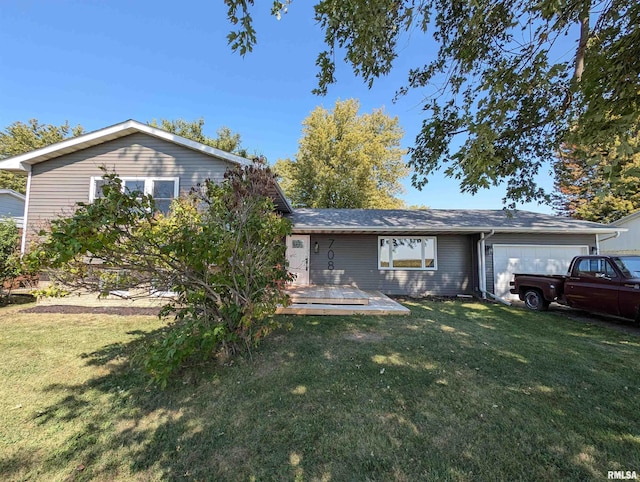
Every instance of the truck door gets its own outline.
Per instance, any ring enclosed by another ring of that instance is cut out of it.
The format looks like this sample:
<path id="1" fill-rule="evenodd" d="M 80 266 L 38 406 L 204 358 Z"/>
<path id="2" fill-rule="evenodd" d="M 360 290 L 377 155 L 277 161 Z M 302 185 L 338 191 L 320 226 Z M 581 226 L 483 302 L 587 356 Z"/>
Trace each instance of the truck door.
<path id="1" fill-rule="evenodd" d="M 635 319 L 638 312 L 638 307 L 640 303 L 640 283 L 636 280 L 623 280 L 620 287 L 619 298 L 619 304 L 620 316 L 631 319 Z"/>
<path id="2" fill-rule="evenodd" d="M 575 263 L 573 269 L 565 283 L 565 295 L 569 306 L 590 311 L 616 315 L 620 315 L 618 304 L 620 287 L 622 280 L 606 258 L 584 258 Z"/>

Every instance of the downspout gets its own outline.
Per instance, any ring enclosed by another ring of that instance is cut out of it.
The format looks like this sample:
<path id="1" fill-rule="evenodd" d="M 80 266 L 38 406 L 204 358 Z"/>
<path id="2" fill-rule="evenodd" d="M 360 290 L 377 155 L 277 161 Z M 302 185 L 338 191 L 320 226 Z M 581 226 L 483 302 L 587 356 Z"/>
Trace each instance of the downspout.
<path id="1" fill-rule="evenodd" d="M 23 229 L 21 243 L 21 256 L 24 256 L 26 248 L 27 229 L 30 199 L 31 189 L 32 171 L 31 166 L 29 166 L 26 192 L 25 201 L 25 206 L 23 220 Z"/>
<path id="2" fill-rule="evenodd" d="M 485 252 L 486 240 L 493 236 L 495 234 L 495 230 L 490 230 L 492 231 L 485 236 L 484 232 L 480 232 L 480 239 L 478 242 L 479 270 L 479 288 L 483 299 L 487 299 L 487 297 L 504 304 L 508 306 L 512 306 L 510 302 L 499 297 L 492 293 L 487 291 L 486 274 L 486 256 Z"/>

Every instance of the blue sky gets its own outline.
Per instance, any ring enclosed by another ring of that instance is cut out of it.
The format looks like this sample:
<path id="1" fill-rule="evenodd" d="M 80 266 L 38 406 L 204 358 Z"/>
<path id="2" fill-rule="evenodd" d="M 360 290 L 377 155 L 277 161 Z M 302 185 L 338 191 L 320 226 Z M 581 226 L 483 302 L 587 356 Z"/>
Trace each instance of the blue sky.
<path id="1" fill-rule="evenodd" d="M 310 93 L 316 85 L 315 55 L 323 48 L 322 33 L 313 20 L 310 0 L 295 0 L 280 21 L 269 15 L 269 1 L 258 1 L 254 16 L 259 41 L 254 51 L 243 58 L 229 50 L 226 37 L 230 29 L 223 0 L 178 2 L 101 0 L 11 1 L 1 1 L 0 29 L 0 127 L 34 118 L 45 123 L 60 124 L 67 120 L 73 125 L 80 124 L 91 131 L 132 118 L 143 122 L 161 118 L 206 119 L 205 129 L 210 136 L 223 125 L 241 134 L 244 147 L 264 153 L 271 162 L 296 155 L 302 120 L 319 104 L 330 109 L 337 99 L 358 98 L 363 113 L 382 106 L 389 115 L 397 116 L 405 132 L 404 147 L 410 146 L 419 130 L 423 116 L 420 100 L 425 93 L 416 91 L 393 104 L 394 93 L 404 82 L 408 69 L 422 64 L 427 56 L 435 53 L 434 44 L 416 34 L 400 45 L 401 53 L 392 75 L 378 80 L 370 90 L 343 64 L 337 70 L 338 83 L 330 88 L 327 97 L 317 97 Z M 503 190 L 499 188 L 481 192 L 475 196 L 459 194 L 457 181 L 436 174 L 422 192 L 412 188 L 408 179 L 404 183 L 407 192 L 402 196 L 408 204 L 422 204 L 435 208 L 501 209 Z M 549 207 L 533 204 L 519 207 L 540 212 L 551 212 Z M 543 175 L 545 188 L 551 187 L 551 179 Z"/>

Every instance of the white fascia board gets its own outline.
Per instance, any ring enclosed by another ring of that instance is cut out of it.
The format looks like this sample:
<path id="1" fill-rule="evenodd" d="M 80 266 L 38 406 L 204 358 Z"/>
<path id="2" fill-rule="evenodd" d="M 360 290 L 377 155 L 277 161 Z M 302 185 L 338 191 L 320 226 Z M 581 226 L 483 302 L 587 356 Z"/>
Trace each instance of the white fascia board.
<path id="1" fill-rule="evenodd" d="M 161 139 L 226 160 L 235 164 L 248 165 L 251 161 L 242 157 L 185 138 L 133 120 L 127 121 L 80 136 L 72 138 L 20 155 L 0 161 L 0 169 L 29 171 L 31 165 L 62 155 L 74 152 L 137 132 L 142 132 Z"/>
<path id="2" fill-rule="evenodd" d="M 294 210 L 278 182 L 274 178 L 274 182 L 277 192 L 281 197 L 284 202 L 285 206 L 288 210 L 289 213 L 292 213 Z"/>
<path id="3" fill-rule="evenodd" d="M 293 224 L 293 233 L 314 233 L 318 232 L 329 233 L 338 233 L 342 232 L 357 233 L 382 233 L 393 232 L 410 233 L 414 232 L 419 233 L 431 232 L 461 234 L 469 234 L 494 231 L 496 234 L 503 233 L 527 233 L 550 234 L 610 234 L 627 231 L 627 228 L 611 228 L 607 227 L 599 228 L 577 228 L 573 227 L 563 228 L 508 228 L 486 227 L 451 227 L 441 228 L 425 226 L 423 227 L 372 227 L 338 226 L 299 227 Z"/>
<path id="4" fill-rule="evenodd" d="M 0 189 L 0 194 L 6 194 L 11 196 L 22 201 L 26 201 L 26 196 L 13 190 L 9 189 Z"/>
<path id="5" fill-rule="evenodd" d="M 640 211 L 636 211 L 636 212 L 630 214 L 618 220 L 611 223 L 610 225 L 613 226 L 620 226 L 634 220 L 639 217 L 640 217 Z"/>

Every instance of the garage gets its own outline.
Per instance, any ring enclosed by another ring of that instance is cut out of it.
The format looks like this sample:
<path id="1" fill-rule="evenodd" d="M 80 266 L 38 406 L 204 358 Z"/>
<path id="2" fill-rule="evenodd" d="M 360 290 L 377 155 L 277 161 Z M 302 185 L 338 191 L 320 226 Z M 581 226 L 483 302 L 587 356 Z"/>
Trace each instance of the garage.
<path id="1" fill-rule="evenodd" d="M 572 258 L 578 255 L 589 255 L 589 247 L 585 245 L 516 245 L 498 244 L 493 246 L 494 293 L 499 297 L 507 299 L 513 299 L 518 297 L 509 293 L 510 286 L 514 273 L 549 274 L 566 274 Z"/>

